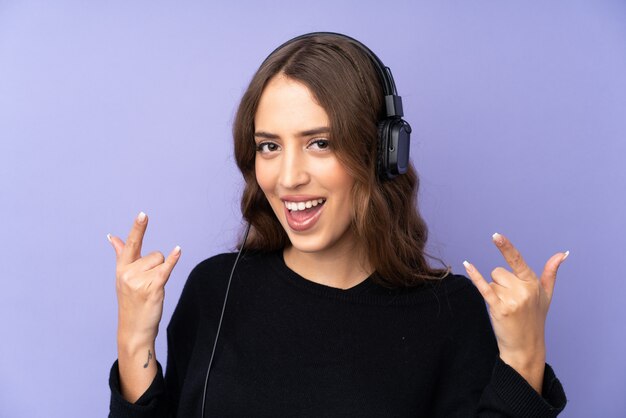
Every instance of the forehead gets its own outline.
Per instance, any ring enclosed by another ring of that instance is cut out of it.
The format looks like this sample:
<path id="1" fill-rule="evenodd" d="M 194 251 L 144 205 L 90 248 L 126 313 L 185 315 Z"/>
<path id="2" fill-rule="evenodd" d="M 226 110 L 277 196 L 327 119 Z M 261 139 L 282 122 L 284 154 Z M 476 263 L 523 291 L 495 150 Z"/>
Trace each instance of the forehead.
<path id="1" fill-rule="evenodd" d="M 269 80 L 261 96 L 254 119 L 255 129 L 280 134 L 288 134 L 305 130 L 309 128 L 329 125 L 329 120 L 326 111 L 319 105 L 310 89 L 303 83 L 280 74 Z"/>

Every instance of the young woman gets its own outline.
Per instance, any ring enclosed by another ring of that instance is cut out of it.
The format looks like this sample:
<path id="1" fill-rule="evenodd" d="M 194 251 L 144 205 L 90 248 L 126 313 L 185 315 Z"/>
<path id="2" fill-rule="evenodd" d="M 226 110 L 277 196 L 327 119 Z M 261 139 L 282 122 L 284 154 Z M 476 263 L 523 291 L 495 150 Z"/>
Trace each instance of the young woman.
<path id="1" fill-rule="evenodd" d="M 164 286 L 181 253 L 178 246 L 166 257 L 157 252 L 141 257 L 141 243 L 149 220 L 143 212 L 138 216 L 125 243 L 120 238 L 109 236 L 117 256 L 118 332 L 118 359 L 111 371 L 111 417 L 292 416 L 420 416 L 428 417 L 511 416 L 556 416 L 566 404 L 563 389 L 545 360 L 544 326 L 558 267 L 568 253 L 557 253 L 549 259 L 539 279 L 506 237 L 495 233 L 493 239 L 512 271 L 497 267 L 489 284 L 471 264 L 464 263 L 470 280 L 429 266 L 424 251 L 428 231 L 415 205 L 419 180 L 412 166 L 403 167 L 410 126 L 400 118 L 403 110 L 390 73 L 365 46 L 343 35 L 320 33 L 295 38 L 275 50 L 258 69 L 241 101 L 234 126 L 235 156 L 246 183 L 241 204 L 244 219 L 250 223 L 250 234 L 241 241 L 242 254 L 222 254 L 202 262 L 192 271 L 167 329 L 168 354 L 165 378 L 153 347 L 162 313 Z"/>

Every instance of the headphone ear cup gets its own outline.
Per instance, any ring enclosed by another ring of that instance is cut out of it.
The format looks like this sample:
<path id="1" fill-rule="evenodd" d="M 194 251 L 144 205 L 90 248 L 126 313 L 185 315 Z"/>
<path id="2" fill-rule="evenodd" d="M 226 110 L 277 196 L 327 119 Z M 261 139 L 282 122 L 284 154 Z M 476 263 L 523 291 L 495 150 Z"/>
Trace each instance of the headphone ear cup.
<path id="1" fill-rule="evenodd" d="M 394 177 L 407 172 L 410 164 L 409 153 L 411 146 L 411 125 L 402 118 L 394 119 L 387 133 L 388 140 L 388 145 L 387 149 L 389 153 L 387 159 L 389 173 Z"/>
<path id="2" fill-rule="evenodd" d="M 400 118 L 388 118 L 378 123 L 378 163 L 377 165 L 378 175 L 381 180 L 387 180 L 392 179 L 398 175 L 403 174 L 408 170 L 409 160 L 410 139 L 411 127 L 407 122 Z"/>

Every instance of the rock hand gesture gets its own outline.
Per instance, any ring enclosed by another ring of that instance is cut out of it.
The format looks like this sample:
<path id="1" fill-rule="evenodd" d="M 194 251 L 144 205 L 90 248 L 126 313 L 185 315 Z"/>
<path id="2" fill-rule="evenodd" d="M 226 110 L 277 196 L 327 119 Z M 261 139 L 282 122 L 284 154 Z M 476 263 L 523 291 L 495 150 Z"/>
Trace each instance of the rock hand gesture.
<path id="1" fill-rule="evenodd" d="M 163 308 L 164 294 L 164 287 L 181 254 L 180 247 L 176 246 L 166 258 L 158 251 L 141 257 L 142 241 L 149 221 L 146 214 L 141 212 L 135 220 L 126 242 L 115 236 L 107 235 L 116 253 L 116 288 L 118 303 L 118 331 L 117 335 L 119 375 L 122 394 L 127 401 L 134 402 L 145 392 L 157 373 L 156 359 L 154 347 Z"/>
<path id="2" fill-rule="evenodd" d="M 477 269 L 467 261 L 463 263 L 469 276 L 487 303 L 492 324 L 497 341 L 501 359 L 523 376 L 536 391 L 541 394 L 546 355 L 545 338 L 545 322 L 552 298 L 558 267 L 567 258 L 569 252 L 555 254 L 547 261 L 539 279 L 526 263 L 519 252 L 505 236 L 495 233 L 492 238 L 512 271 L 497 266 L 491 273 L 492 282 L 488 283 Z"/>

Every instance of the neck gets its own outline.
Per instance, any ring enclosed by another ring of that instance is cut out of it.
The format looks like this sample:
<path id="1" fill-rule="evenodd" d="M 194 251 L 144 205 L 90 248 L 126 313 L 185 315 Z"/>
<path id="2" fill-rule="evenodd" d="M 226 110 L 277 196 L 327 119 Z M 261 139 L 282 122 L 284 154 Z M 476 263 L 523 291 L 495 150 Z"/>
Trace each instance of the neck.
<path id="1" fill-rule="evenodd" d="M 303 252 L 298 250 L 292 246 L 288 246 L 283 253 L 284 261 L 289 268 L 304 278 L 313 282 L 332 287 L 342 289 L 348 289 L 357 285 L 370 276 L 373 271 L 369 263 L 363 256 L 359 255 L 364 253 L 354 248 L 349 248 L 333 249 L 333 251 L 315 252 Z"/>

